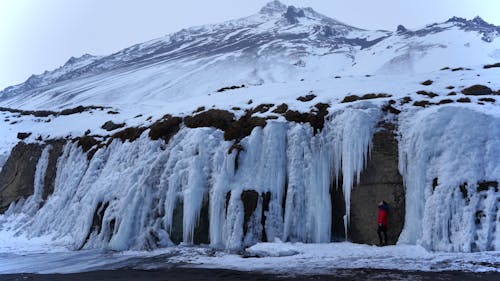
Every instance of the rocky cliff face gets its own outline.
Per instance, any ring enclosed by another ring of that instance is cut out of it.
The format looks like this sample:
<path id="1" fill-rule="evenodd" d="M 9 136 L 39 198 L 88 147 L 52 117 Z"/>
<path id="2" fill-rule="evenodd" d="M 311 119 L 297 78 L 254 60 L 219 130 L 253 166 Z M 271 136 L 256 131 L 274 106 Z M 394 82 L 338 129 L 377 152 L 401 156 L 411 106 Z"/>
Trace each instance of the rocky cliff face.
<path id="1" fill-rule="evenodd" d="M 45 175 L 45 188 L 43 194 L 44 201 L 53 192 L 55 179 L 57 170 L 57 160 L 61 154 L 64 141 L 52 141 L 45 144 L 27 144 L 23 142 L 19 142 L 13 149 L 9 157 L 0 173 L 0 213 L 4 213 L 12 202 L 16 202 L 21 199 L 25 199 L 34 194 L 34 181 L 37 164 L 44 148 L 49 145 L 52 147 L 49 154 L 49 159 L 47 169 Z"/>
<path id="2" fill-rule="evenodd" d="M 352 221 L 349 231 L 349 236 L 355 243 L 377 244 L 379 240 L 376 232 L 377 226 L 378 207 L 377 206 L 380 201 L 385 200 L 390 205 L 388 235 L 388 243 L 392 245 L 396 243 L 403 228 L 405 216 L 405 190 L 403 184 L 403 179 L 398 170 L 398 143 L 396 138 L 394 124 L 383 123 L 380 127 L 380 130 L 374 134 L 373 141 L 373 148 L 371 152 L 371 157 L 366 168 L 361 175 L 360 183 L 354 187 L 351 200 L 351 217 Z"/>
<path id="3" fill-rule="evenodd" d="M 34 144 L 27 144 L 21 141 L 12 151 L 0 174 L 0 188 L 1 192 L 0 197 L 0 206 L 2 213 L 6 210 L 12 202 L 14 202 L 22 198 L 26 198 L 34 193 L 34 189 L 33 184 L 36 165 L 41 154 L 42 150 L 41 146 Z"/>

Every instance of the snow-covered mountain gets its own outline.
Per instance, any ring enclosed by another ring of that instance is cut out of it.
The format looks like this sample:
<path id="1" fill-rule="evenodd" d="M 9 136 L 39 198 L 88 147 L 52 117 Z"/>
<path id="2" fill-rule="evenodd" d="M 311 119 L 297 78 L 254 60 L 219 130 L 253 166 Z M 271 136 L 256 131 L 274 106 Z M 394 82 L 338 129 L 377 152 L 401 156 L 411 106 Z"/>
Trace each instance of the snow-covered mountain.
<path id="1" fill-rule="evenodd" d="M 500 29 L 477 18 L 470 20 L 458 18 L 412 30 L 399 26 L 393 31 L 369 31 L 350 26 L 306 8 L 298 8 L 273 1 L 251 16 L 214 25 L 194 27 L 102 57 L 85 56 L 71 59 L 63 66 L 0 92 L 0 133 L 0 165 L 10 156 L 0 174 L 0 210 L 7 210 L 0 218 L 0 230 L 29 238 L 45 236 L 72 248 L 151 249 L 181 243 L 206 243 L 214 247 L 235 250 L 263 241 L 327 242 L 345 239 L 372 244 L 377 239 L 371 228 L 377 202 L 384 199 L 394 206 L 389 237 L 395 242 L 420 245 L 433 250 L 470 252 L 500 250 L 500 221 L 498 183 L 500 179 L 500 114 L 497 97 L 500 93 Z"/>
<path id="2" fill-rule="evenodd" d="M 136 103 L 155 104 L 204 95 L 226 86 L 245 84 L 254 85 L 270 82 L 281 82 L 302 79 L 319 79 L 342 75 L 387 74 L 411 74 L 432 71 L 448 66 L 455 67 L 490 63 L 500 60 L 499 40 L 500 28 L 485 22 L 478 17 L 472 20 L 453 18 L 443 23 L 433 24 L 417 30 L 409 30 L 401 26 L 395 31 L 370 31 L 353 27 L 320 14 L 309 8 L 298 8 L 273 1 L 251 16 L 218 24 L 189 28 L 161 38 L 133 46 L 111 55 L 103 57 L 83 56 L 77 59 L 72 58 L 61 68 L 30 77 L 25 83 L 7 88 L 0 93 L 0 104 L 16 108 L 35 109 L 57 109 L 71 107 L 75 105 Z"/>

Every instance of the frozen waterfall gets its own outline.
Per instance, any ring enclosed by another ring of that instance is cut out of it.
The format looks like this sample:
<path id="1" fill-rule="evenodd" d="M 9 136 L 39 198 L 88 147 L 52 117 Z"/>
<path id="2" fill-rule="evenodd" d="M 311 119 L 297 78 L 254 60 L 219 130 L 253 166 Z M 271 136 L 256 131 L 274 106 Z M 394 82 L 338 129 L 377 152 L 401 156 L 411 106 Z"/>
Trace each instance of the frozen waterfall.
<path id="1" fill-rule="evenodd" d="M 361 174 L 370 156 L 372 138 L 384 116 L 379 108 L 369 103 L 361 104 L 332 112 L 325 121 L 324 129 L 316 134 L 308 123 L 268 121 L 266 127 L 257 127 L 238 143 L 224 140 L 224 132 L 214 128 L 183 128 L 167 142 L 150 140 L 147 130 L 134 142 L 115 140 L 97 151 L 90 160 L 77 143 L 67 142 L 58 161 L 54 192 L 46 200 L 42 199 L 44 181 L 51 145 L 46 145 L 36 167 L 33 196 L 14 203 L 0 219 L 0 228 L 31 237 L 46 235 L 70 245 L 73 249 L 104 248 L 117 250 L 136 249 L 151 249 L 178 244 L 209 244 L 215 248 L 235 250 L 263 241 L 281 240 L 320 243 L 331 242 L 333 211 L 332 190 L 338 186 L 345 201 L 344 231 L 347 238 L 350 221 L 351 190 L 360 180 Z M 406 211 L 405 226 L 398 243 L 420 244 L 429 249 L 448 251 L 477 251 L 500 250 L 500 220 L 498 183 L 500 179 L 500 123 L 497 115 L 454 106 L 444 106 L 404 112 L 395 121 L 399 129 L 399 168 L 406 187 Z"/>
<path id="2" fill-rule="evenodd" d="M 73 248 L 148 249 L 167 246 L 180 241 L 187 244 L 209 242 L 213 247 L 236 249 L 261 241 L 264 235 L 270 241 L 276 239 L 310 242 L 331 242 L 332 206 L 330 191 L 339 175 L 343 174 L 343 192 L 347 197 L 368 156 L 372 136 L 380 116 L 378 107 L 368 106 L 338 111 L 326 121 L 324 129 L 314 136 L 311 125 L 271 121 L 263 128 L 257 127 L 235 147 L 232 142 L 224 141 L 223 132 L 213 128 L 182 128 L 166 145 L 162 140 L 152 141 L 145 131 L 138 141 L 124 143 L 115 139 L 109 146 L 99 149 L 90 160 L 76 143 L 67 143 L 58 162 L 55 190 L 42 207 L 38 210 L 38 186 L 36 194 L 18 205 L 35 209 L 32 215 L 20 221 L 19 206 L 12 206 L 4 218 L 3 226 L 31 236 L 47 235 L 70 242 Z M 253 206 L 249 215 L 242 196 L 250 196 Z M 46 154 L 45 150 L 36 173 L 43 173 Z"/>
<path id="3" fill-rule="evenodd" d="M 421 111 L 401 124 L 402 139 L 400 143 L 400 169 L 405 181 L 406 191 L 406 223 L 400 238 L 400 243 L 421 244 L 429 249 L 448 251 L 475 251 L 500 250 L 500 198 L 497 185 L 500 180 L 500 121 L 498 117 L 470 109 L 455 107 L 444 107 Z"/>

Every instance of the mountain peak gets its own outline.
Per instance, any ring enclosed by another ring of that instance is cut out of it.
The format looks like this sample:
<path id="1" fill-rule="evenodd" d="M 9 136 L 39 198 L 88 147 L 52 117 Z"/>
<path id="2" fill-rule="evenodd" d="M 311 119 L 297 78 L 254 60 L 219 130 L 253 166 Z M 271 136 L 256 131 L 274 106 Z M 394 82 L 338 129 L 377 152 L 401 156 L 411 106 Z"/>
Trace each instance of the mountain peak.
<path id="1" fill-rule="evenodd" d="M 85 61 L 90 60 L 95 58 L 96 57 L 91 55 L 87 53 L 79 57 L 75 57 L 73 56 L 64 64 L 67 65 L 72 65 Z"/>
<path id="2" fill-rule="evenodd" d="M 467 19 L 460 17 L 454 16 L 450 18 L 445 22 L 458 22 L 463 23 L 467 22 Z"/>
<path id="3" fill-rule="evenodd" d="M 397 28 L 397 33 L 404 33 L 408 31 L 408 30 L 405 26 L 401 25 L 398 25 Z"/>
<path id="4" fill-rule="evenodd" d="M 270 15 L 279 13 L 280 14 L 285 13 L 288 7 L 284 4 L 282 3 L 278 0 L 275 0 L 268 3 L 264 6 L 261 8 L 260 13 L 263 14 L 270 14 Z"/>
<path id="5" fill-rule="evenodd" d="M 484 20 L 479 16 L 476 16 L 475 18 L 471 20 L 472 22 L 477 24 L 480 25 L 490 25 L 489 23 Z"/>
<path id="6" fill-rule="evenodd" d="M 454 16 L 446 21 L 447 22 L 458 23 L 471 25 L 480 26 L 489 26 L 487 27 L 494 26 L 494 25 L 489 23 L 483 19 L 479 16 L 474 17 L 472 20 L 469 20 L 465 18 L 459 17 Z"/>
<path id="7" fill-rule="evenodd" d="M 292 6 L 288 6 L 288 7 L 284 16 L 287 20 L 289 23 L 294 24 L 298 23 L 298 18 L 302 18 L 306 16 L 305 15 L 304 10 L 296 8 L 297 7 Z"/>
<path id="8" fill-rule="evenodd" d="M 259 13 L 260 14 L 268 15 L 285 19 L 288 24 L 298 24 L 301 18 L 308 18 L 323 21 L 327 21 L 331 23 L 338 24 L 343 24 L 333 19 L 323 15 L 317 12 L 313 9 L 309 7 L 296 7 L 292 5 L 286 5 L 277 0 L 275 0 L 268 3 L 263 7 L 261 9 Z"/>

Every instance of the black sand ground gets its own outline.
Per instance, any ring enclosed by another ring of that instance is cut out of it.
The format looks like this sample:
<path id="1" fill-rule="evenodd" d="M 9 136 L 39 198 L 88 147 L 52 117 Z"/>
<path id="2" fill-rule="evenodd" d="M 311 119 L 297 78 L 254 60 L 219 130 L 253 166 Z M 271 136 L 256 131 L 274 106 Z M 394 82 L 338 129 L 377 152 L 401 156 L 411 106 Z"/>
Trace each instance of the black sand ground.
<path id="1" fill-rule="evenodd" d="M 99 271 L 69 274 L 49 274 L 45 275 L 33 274 L 22 274 L 0 275 L 0 281 L 105 281 L 109 280 L 114 281 L 171 281 L 193 281 L 202 280 L 206 281 L 219 280 L 225 281 L 230 280 L 252 281 L 275 280 L 273 281 L 294 280 L 317 280 L 321 281 L 332 280 L 336 281 L 367 280 L 379 280 L 383 281 L 392 280 L 462 280 L 466 281 L 479 280 L 487 280 L 496 281 L 500 280 L 500 273 L 476 273 L 455 271 L 451 272 L 412 272 L 389 270 L 357 269 L 355 270 L 348 269 L 344 270 L 339 270 L 331 275 L 297 276 L 280 276 L 251 272 L 244 272 L 227 270 L 211 269 L 171 268 L 173 269 L 148 271 L 134 270 L 125 270 Z"/>

